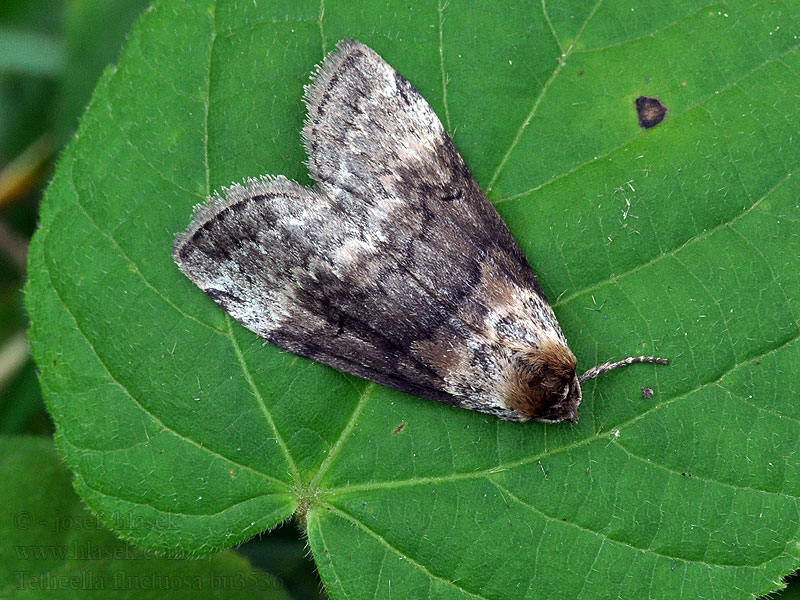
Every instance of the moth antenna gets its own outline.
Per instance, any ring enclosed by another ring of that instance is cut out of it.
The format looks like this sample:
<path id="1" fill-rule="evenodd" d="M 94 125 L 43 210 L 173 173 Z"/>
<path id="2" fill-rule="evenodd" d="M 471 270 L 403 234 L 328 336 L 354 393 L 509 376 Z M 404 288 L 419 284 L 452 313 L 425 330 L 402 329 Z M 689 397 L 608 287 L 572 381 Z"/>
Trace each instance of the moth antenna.
<path id="1" fill-rule="evenodd" d="M 580 382 L 592 379 L 604 374 L 609 371 L 614 369 L 636 363 L 651 363 L 669 365 L 669 360 L 665 358 L 652 357 L 646 356 L 638 356 L 636 357 L 631 357 L 615 362 L 607 362 L 596 366 L 588 370 L 578 378 Z"/>

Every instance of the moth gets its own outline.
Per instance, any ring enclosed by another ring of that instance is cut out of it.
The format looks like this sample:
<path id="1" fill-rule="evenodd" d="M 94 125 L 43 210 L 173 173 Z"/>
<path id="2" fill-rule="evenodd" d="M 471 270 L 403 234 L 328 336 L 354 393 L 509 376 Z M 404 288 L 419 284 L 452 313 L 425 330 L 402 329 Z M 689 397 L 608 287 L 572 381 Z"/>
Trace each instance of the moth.
<path id="1" fill-rule="evenodd" d="M 542 289 L 516 241 L 471 174 L 433 110 L 414 87 L 373 50 L 357 41 L 343 40 L 319 65 L 303 96 L 308 113 L 302 133 L 310 175 L 317 184 L 309 189 L 281 176 L 263 176 L 230 186 L 196 207 L 189 229 L 177 236 L 172 255 L 181 270 L 211 298 L 246 328 L 285 350 L 400 391 L 512 421 L 576 422 L 581 401 L 581 382 L 628 363 L 668 363 L 665 359 L 640 356 L 600 365 L 577 377 L 575 358 Z"/>

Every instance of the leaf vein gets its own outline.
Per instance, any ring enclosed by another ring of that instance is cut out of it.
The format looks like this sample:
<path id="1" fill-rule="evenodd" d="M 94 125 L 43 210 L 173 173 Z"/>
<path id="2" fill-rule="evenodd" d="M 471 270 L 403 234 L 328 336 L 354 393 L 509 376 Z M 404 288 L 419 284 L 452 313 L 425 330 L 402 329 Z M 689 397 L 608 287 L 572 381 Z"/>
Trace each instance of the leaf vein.
<path id="1" fill-rule="evenodd" d="M 410 556 L 394 546 L 385 538 L 354 516 L 338 507 L 326 504 L 326 508 L 357 527 L 381 544 L 385 549 L 402 558 L 432 580 L 436 580 L 469 596 L 481 600 L 489 600 L 489 598 L 468 590 L 454 582 L 444 577 L 435 574 L 422 564 Z"/>
<path id="2" fill-rule="evenodd" d="M 504 168 L 511 155 L 518 144 L 528 126 L 535 115 L 541 103 L 550 87 L 557 78 L 564 66 L 567 58 L 572 52 L 587 26 L 602 3 L 603 0 L 597 0 L 597 1 L 567 50 L 560 56 L 556 66 L 551 75 L 545 83 L 537 96 L 529 113 L 520 126 L 516 134 L 508 148 L 502 157 L 498 165 L 488 183 L 486 192 L 489 194 Z"/>
<path id="3" fill-rule="evenodd" d="M 730 219 L 722 222 L 700 234 L 686 240 L 681 244 L 666 252 L 655 256 L 648 261 L 621 273 L 613 275 L 581 289 L 577 290 L 571 294 L 553 303 L 553 308 L 571 301 L 580 296 L 626 277 L 634 274 L 670 256 L 674 256 L 683 249 L 708 237 L 720 230 L 740 220 L 755 209 L 773 192 L 786 182 L 799 168 L 795 168 L 778 181 L 749 207 Z"/>
<path id="4" fill-rule="evenodd" d="M 751 486 L 738 485 L 709 477 L 698 475 L 692 473 L 691 478 L 711 484 L 717 485 L 737 491 L 749 491 L 788 499 L 796 501 L 798 498 L 789 494 Z M 611 440 L 613 444 L 617 446 L 631 458 L 636 460 L 646 465 L 657 468 L 677 477 L 683 477 L 682 473 L 655 460 L 640 456 L 629 449 L 617 438 Z"/>
<path id="5" fill-rule="evenodd" d="M 733 567 L 759 569 L 768 562 L 782 555 L 774 556 L 757 565 L 750 565 L 735 563 L 721 563 L 690 559 L 675 555 L 666 554 L 650 548 L 639 547 L 625 541 L 613 538 L 600 532 L 571 521 L 565 521 L 547 514 L 531 504 L 518 497 L 512 492 L 497 482 L 489 478 L 490 482 L 498 488 L 508 494 L 515 502 L 548 521 L 577 529 L 581 531 L 597 537 L 612 544 L 624 547 L 637 552 L 651 555 L 658 559 L 664 559 L 709 567 Z"/>
<path id="6" fill-rule="evenodd" d="M 84 477 L 77 475 L 80 480 L 80 484 L 95 493 L 104 497 L 119 500 L 133 505 L 147 507 L 161 514 L 188 517 L 194 519 L 212 519 L 234 508 L 260 498 L 274 496 L 289 495 L 284 492 L 273 492 L 260 494 L 241 500 L 229 505 L 222 509 L 211 513 L 188 513 L 175 510 L 170 510 L 158 507 L 143 501 L 130 499 L 123 496 L 102 491 L 89 485 Z"/>
<path id="7" fill-rule="evenodd" d="M 176 311 L 182 316 L 194 322 L 219 335 L 224 335 L 221 331 L 210 325 L 183 311 L 180 307 L 165 296 L 152 284 L 149 281 L 140 270 L 138 266 L 128 255 L 114 237 L 103 230 L 94 220 L 87 210 L 79 200 L 80 196 L 74 181 L 73 162 L 69 166 L 69 175 L 68 179 L 74 195 L 75 196 L 74 203 L 81 211 L 86 218 L 91 227 L 108 240 L 114 247 L 122 258 L 132 267 L 134 272 L 146 287 L 169 306 Z"/>
<path id="8" fill-rule="evenodd" d="M 438 0 L 437 13 L 438 11 L 438 29 L 439 45 L 438 49 L 440 68 L 442 83 L 442 99 L 445 115 L 446 128 L 449 133 L 452 132 L 450 114 L 448 103 L 447 91 L 449 80 L 446 74 L 444 61 L 443 38 L 443 33 L 444 13 L 449 4 L 449 0 Z"/>
<path id="9" fill-rule="evenodd" d="M 366 385 L 362 391 L 358 402 L 354 408 L 348 421 L 326 457 L 322 462 L 315 475 L 310 482 L 309 487 L 313 493 L 337 456 L 349 436 L 353 430 L 371 394 L 376 387 L 375 383 L 371 382 Z"/>
<path id="10" fill-rule="evenodd" d="M 321 41 L 321 47 L 323 58 L 327 53 L 327 47 L 325 37 L 323 21 L 324 21 L 325 9 L 325 5 L 324 0 L 320 0 L 320 4 L 319 15 L 317 20 Z"/>
<path id="11" fill-rule="evenodd" d="M 113 103 L 108 103 L 108 114 L 111 120 L 121 133 L 123 139 L 145 165 L 151 169 L 160 179 L 169 185 L 187 194 L 198 197 L 204 200 L 204 196 L 196 191 L 192 190 L 181 185 L 173 179 L 170 178 L 153 164 L 146 156 L 131 140 L 116 117 L 113 108 Z M 72 169 L 72 163 L 69 168 Z"/>
<path id="12" fill-rule="evenodd" d="M 546 23 L 561 54 L 563 55 L 564 53 L 563 47 L 555 29 L 550 18 L 546 5 L 546 0 L 541 0 L 541 7 L 543 16 Z"/>
<path id="13" fill-rule="evenodd" d="M 311 513 L 311 517 L 308 522 L 310 523 L 312 519 L 316 525 L 316 529 L 323 547 L 323 551 L 328 564 L 334 577 L 343 598 L 348 597 L 341 582 L 341 578 L 336 571 L 333 561 L 332 556 L 324 537 L 322 525 L 320 524 L 319 519 L 315 513 Z M 317 563 L 319 564 L 322 560 L 323 556 L 317 556 Z M 327 585 L 328 592 L 330 592 L 330 584 Z M 329 596 L 333 596 L 330 593 Z"/>
<path id="14" fill-rule="evenodd" d="M 750 401 L 748 398 L 741 394 L 735 392 L 727 387 L 721 382 L 715 384 L 733 398 L 757 410 L 774 416 L 779 419 L 786 419 L 800 424 L 800 418 L 795 417 L 769 409 L 765 406 L 759 405 Z"/>
<path id="15" fill-rule="evenodd" d="M 594 52 L 598 52 L 622 46 L 626 44 L 631 43 L 648 38 L 654 38 L 659 34 L 668 29 L 680 23 L 681 21 L 692 18 L 716 5 L 712 3 L 704 6 L 682 15 L 667 23 L 649 32 L 639 36 L 627 38 L 618 42 L 614 43 L 576 51 L 575 54 L 586 54 Z"/>
<path id="16" fill-rule="evenodd" d="M 568 176 L 584 167 L 602 160 L 624 148 L 634 140 L 645 133 L 640 133 L 601 154 L 595 155 L 590 159 L 563 172 L 527 190 L 497 199 L 492 201 L 495 206 L 510 201 L 515 200 L 533 193 L 555 182 Z M 694 104 L 689 106 L 681 113 L 676 114 L 674 118 L 684 115 L 694 109 L 702 106 L 710 100 L 719 96 L 738 85 L 741 81 L 754 74 L 760 70 L 774 63 L 784 64 L 782 59 L 797 51 L 800 47 L 800 43 L 781 54 L 755 67 L 732 82 L 724 86 L 715 92 L 707 95 Z"/>
<path id="17" fill-rule="evenodd" d="M 250 372 L 240 347 L 236 340 L 232 325 L 233 319 L 226 312 L 225 316 L 229 337 L 242 372 L 249 386 L 259 405 L 268 425 L 273 431 L 275 438 L 283 453 L 292 478 L 298 487 L 301 481 L 298 469 L 285 441 L 264 401 L 263 397 L 254 380 Z"/>

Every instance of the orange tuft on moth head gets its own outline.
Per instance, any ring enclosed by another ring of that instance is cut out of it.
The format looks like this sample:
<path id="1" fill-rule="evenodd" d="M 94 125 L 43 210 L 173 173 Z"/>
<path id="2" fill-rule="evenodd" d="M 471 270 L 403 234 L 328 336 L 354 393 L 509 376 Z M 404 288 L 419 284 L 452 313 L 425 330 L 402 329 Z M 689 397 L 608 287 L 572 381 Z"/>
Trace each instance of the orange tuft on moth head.
<path id="1" fill-rule="evenodd" d="M 578 410 L 582 397 L 580 385 L 575 370 L 577 362 L 575 356 L 565 344 L 557 341 L 547 341 L 540 347 L 518 352 L 510 367 L 504 399 L 508 407 L 518 414 L 520 422 L 532 420 L 553 423 L 564 421 L 577 422 Z"/>

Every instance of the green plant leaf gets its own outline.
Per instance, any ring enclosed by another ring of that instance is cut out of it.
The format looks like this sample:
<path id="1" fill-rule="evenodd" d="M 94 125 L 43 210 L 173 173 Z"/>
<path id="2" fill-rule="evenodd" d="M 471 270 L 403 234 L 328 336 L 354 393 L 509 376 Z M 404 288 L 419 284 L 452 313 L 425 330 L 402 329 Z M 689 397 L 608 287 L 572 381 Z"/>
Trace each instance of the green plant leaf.
<path id="1" fill-rule="evenodd" d="M 330 597 L 524 598 L 750 598 L 775 589 L 800 562 L 797 370 L 800 290 L 797 277 L 800 149 L 795 139 L 800 115 L 799 11 L 789 2 L 657 3 L 563 3 L 558 7 L 518 2 L 240 3 L 207 0 L 193 3 L 159 2 L 137 24 L 116 69 L 105 74 L 48 191 L 31 255 L 29 297 L 32 345 L 64 458 L 76 474 L 76 489 L 96 512 L 173 517 L 178 528 L 120 532 L 148 548 L 207 553 L 261 532 L 297 512 Z M 523 246 L 583 367 L 641 352 L 671 357 L 671 367 L 635 366 L 588 383 L 578 426 L 512 424 L 392 392 L 281 352 L 240 327 L 184 278 L 170 259 L 171 241 L 209 191 L 264 172 L 309 182 L 300 143 L 302 87 L 316 63 L 344 36 L 369 44 L 418 87 L 454 135 L 455 144 Z M 647 132 L 638 126 L 634 103 L 640 95 L 659 97 L 669 108 L 665 121 Z"/>
<path id="2" fill-rule="evenodd" d="M 56 591 L 59 598 L 160 598 L 167 592 L 170 598 L 252 598 L 255 591 L 260 598 L 283 599 L 288 597 L 275 579 L 250 567 L 246 560 L 230 551 L 200 560 L 191 560 L 160 557 L 119 540 L 92 516 L 71 488 L 69 471 L 61 464 L 49 438 L 0 437 L 0 485 L 3 513 L 0 529 L 4 542 L 0 550 L 0 593 L 3 598 L 25 599 L 50 597 Z M 110 519 L 132 529 L 140 526 L 135 513 L 115 513 Z M 171 528 L 169 518 L 163 518 L 156 526 Z"/>

